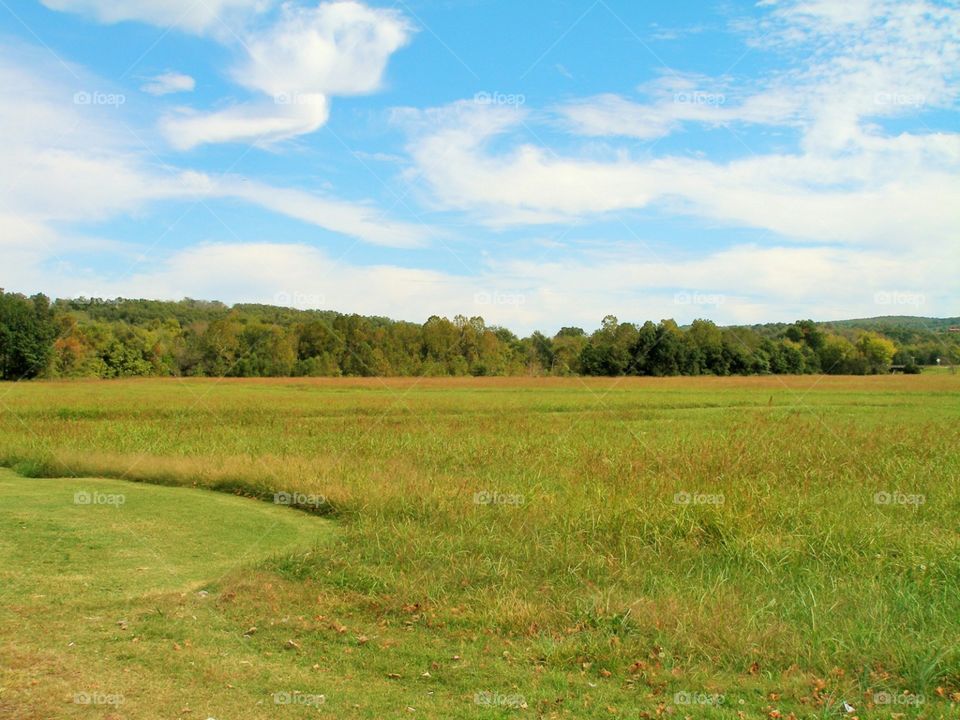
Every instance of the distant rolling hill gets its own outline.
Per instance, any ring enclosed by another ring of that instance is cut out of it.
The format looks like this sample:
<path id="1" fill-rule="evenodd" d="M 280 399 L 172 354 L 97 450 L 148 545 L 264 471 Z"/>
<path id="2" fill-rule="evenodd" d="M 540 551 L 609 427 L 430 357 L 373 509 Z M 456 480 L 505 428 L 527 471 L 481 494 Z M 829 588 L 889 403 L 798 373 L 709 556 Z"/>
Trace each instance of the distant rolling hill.
<path id="1" fill-rule="evenodd" d="M 887 334 L 892 330 L 897 334 L 917 334 L 924 335 L 946 333 L 953 327 L 960 327 L 960 317 L 946 318 L 939 318 L 916 316 L 877 316 L 879 317 L 823 321 L 815 321 L 816 326 L 836 331 L 853 331 L 857 330 L 881 332 Z M 777 335 L 788 327 L 792 323 L 764 323 L 746 327 L 765 335 Z"/>
<path id="2" fill-rule="evenodd" d="M 948 331 L 950 327 L 960 327 L 960 317 L 946 318 L 938 318 L 915 316 L 879 316 L 879 317 L 820 322 L 818 324 L 826 327 L 868 329 L 884 329 L 894 327 L 911 329 L 921 331 L 930 331 L 935 332 Z"/>

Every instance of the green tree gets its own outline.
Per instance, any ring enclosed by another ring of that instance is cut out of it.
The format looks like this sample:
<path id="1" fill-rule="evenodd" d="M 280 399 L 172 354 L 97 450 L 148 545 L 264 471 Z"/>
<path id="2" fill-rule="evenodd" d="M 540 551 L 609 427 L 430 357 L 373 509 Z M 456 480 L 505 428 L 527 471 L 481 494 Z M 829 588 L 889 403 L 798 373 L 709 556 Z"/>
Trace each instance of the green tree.
<path id="1" fill-rule="evenodd" d="M 48 298 L 40 293 L 29 298 L 19 294 L 6 293 L 0 288 L 0 380 L 17 380 L 35 377 L 45 371 L 53 358 L 54 343 L 57 333 L 57 326 Z"/>
<path id="2" fill-rule="evenodd" d="M 631 374 L 644 375 L 650 375 L 650 354 L 658 339 L 658 330 L 656 324 L 648 320 L 639 328 L 635 342 L 631 352 L 632 356 L 630 370 Z"/>
<path id="3" fill-rule="evenodd" d="M 864 332 L 857 338 L 856 349 L 866 365 L 867 372 L 873 374 L 889 371 L 890 364 L 896 351 L 896 345 L 890 340 L 874 332 Z"/>
<path id="4" fill-rule="evenodd" d="M 430 374 L 444 375 L 455 374 L 455 358 L 459 356 L 460 348 L 460 329 L 446 318 L 432 315 L 422 327 L 422 334 L 424 359 L 432 369 Z"/>
<path id="5" fill-rule="evenodd" d="M 487 327 L 482 317 L 455 316 L 453 321 L 435 315 L 422 325 L 383 318 L 250 304 L 228 307 L 220 303 L 186 299 L 178 302 L 124 299 L 60 299 L 52 305 L 42 296 L 28 297 L 0 292 L 0 376 L 119 377 L 134 375 L 209 375 L 262 376 L 311 375 L 474 375 L 567 374 L 636 375 L 790 373 L 862 373 L 886 371 L 892 362 L 922 365 L 960 361 L 960 334 L 947 332 L 957 321 L 949 319 L 920 324 L 901 318 L 817 324 L 810 320 L 745 327 L 719 328 L 709 320 L 699 319 L 683 330 L 672 319 L 637 326 L 608 315 L 591 335 L 576 327 L 564 327 L 552 339 L 537 331 L 521 339 L 504 327 Z"/>
<path id="6" fill-rule="evenodd" d="M 609 315 L 604 318 L 600 328 L 592 335 L 588 344 L 583 348 L 580 359 L 582 372 L 589 375 L 599 375 L 616 376 L 625 374 L 630 367 L 633 359 L 632 352 L 637 340 L 637 328 L 629 323 L 621 324 L 615 316 Z"/>
<path id="7" fill-rule="evenodd" d="M 243 329 L 236 313 L 210 323 L 203 335 L 201 346 L 202 350 L 203 374 L 211 376 L 221 377 L 228 374 L 232 371 L 241 351 L 241 341 L 240 336 Z"/>
<path id="8" fill-rule="evenodd" d="M 825 341 L 826 337 L 825 333 L 811 320 L 799 320 L 785 330 L 785 336 L 793 342 L 805 344 L 815 351 L 819 351 L 822 347 Z"/>
<path id="9" fill-rule="evenodd" d="M 647 356 L 646 368 L 647 374 L 658 376 L 679 375 L 686 361 L 685 355 L 686 347 L 683 334 L 673 319 L 665 319 L 660 322 L 656 330 L 656 338 Z"/>
<path id="10" fill-rule="evenodd" d="M 553 373 L 560 375 L 575 375 L 581 373 L 580 357 L 587 340 L 586 333 L 579 327 L 564 327 L 554 336 L 552 344 L 553 356 Z"/>
<path id="11" fill-rule="evenodd" d="M 855 368 L 856 349 L 848 340 L 841 336 L 833 334 L 827 334 L 819 353 L 821 371 L 826 374 L 845 374 L 853 372 Z"/>
<path id="12" fill-rule="evenodd" d="M 339 361 L 339 365 L 345 376 L 375 376 L 377 367 L 377 361 L 374 356 L 371 340 L 372 329 L 367 319 L 359 315 L 354 314 L 347 316 L 338 316 L 333 322 L 333 331 L 342 338 L 342 350 Z"/>
<path id="13" fill-rule="evenodd" d="M 531 350 L 529 363 L 535 366 L 540 373 L 551 373 L 553 369 L 555 358 L 554 341 L 539 331 L 535 331 L 530 338 L 530 346 Z"/>
<path id="14" fill-rule="evenodd" d="M 697 361 L 695 365 L 688 360 L 688 365 L 693 371 L 689 374 L 699 374 L 703 372 L 723 376 L 729 374 L 728 356 L 724 351 L 723 334 L 711 320 L 698 319 L 693 321 L 686 335 L 690 342 L 691 349 L 690 354 L 695 356 Z"/>

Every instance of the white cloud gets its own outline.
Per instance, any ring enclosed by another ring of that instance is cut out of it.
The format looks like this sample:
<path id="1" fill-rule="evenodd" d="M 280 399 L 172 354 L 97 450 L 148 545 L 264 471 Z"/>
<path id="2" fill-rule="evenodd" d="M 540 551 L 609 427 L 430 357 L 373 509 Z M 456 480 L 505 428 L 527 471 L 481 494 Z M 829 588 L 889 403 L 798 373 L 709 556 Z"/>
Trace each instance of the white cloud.
<path id="1" fill-rule="evenodd" d="M 323 126 L 329 117 L 329 107 L 325 95 L 300 96 L 296 102 L 275 103 L 265 102 L 237 105 L 211 113 L 204 113 L 183 109 L 162 119 L 160 125 L 161 131 L 175 149 L 188 150 L 200 145 L 211 143 L 244 141 L 261 145 L 266 145 L 302 134 L 312 132 Z"/>
<path id="2" fill-rule="evenodd" d="M 772 79 L 771 84 L 793 93 L 802 104 L 807 124 L 804 148 L 812 152 L 840 152 L 856 146 L 865 132 L 863 122 L 867 119 L 917 115 L 928 109 L 952 107 L 958 96 L 957 80 L 960 75 L 960 10 L 953 4 L 938 4 L 921 0 L 859 0 L 847 3 L 815 1 L 773 3 L 773 11 L 758 22 L 747 25 L 754 51 L 776 52 L 792 61 L 791 69 Z"/>
<path id="3" fill-rule="evenodd" d="M 258 183 L 233 183 L 222 191 L 224 195 L 260 205 L 275 212 L 382 246 L 405 248 L 423 246 L 431 231 L 426 227 L 392 220 L 371 206 L 328 199 L 299 190 L 275 188 Z"/>
<path id="4" fill-rule="evenodd" d="M 690 258 L 659 258 L 644 252 L 620 251 L 592 260 L 507 261 L 489 266 L 491 287 L 497 287 L 497 277 L 519 278 L 522 285 L 510 289 L 525 299 L 514 311 L 496 310 L 513 318 L 512 327 L 555 329 L 553 317 L 593 329 L 607 312 L 617 315 L 621 320 L 638 321 L 671 317 L 683 323 L 703 316 L 724 324 L 746 324 L 812 317 L 821 320 L 888 314 L 891 307 L 877 304 L 877 293 L 899 290 L 924 296 L 923 315 L 947 315 L 955 311 L 949 300 L 955 291 L 951 276 L 936 271 L 944 264 L 956 264 L 959 251 L 946 247 L 907 264 L 898 252 L 843 248 L 740 245 Z"/>
<path id="5" fill-rule="evenodd" d="M 667 71 L 657 80 L 638 89 L 651 100 L 642 103 L 619 95 L 603 95 L 572 102 L 558 110 L 576 132 L 594 136 L 617 135 L 645 138 L 665 136 L 687 122 L 718 124 L 739 122 L 802 126 L 807 151 L 837 152 L 849 149 L 862 140 L 864 119 L 914 115 L 931 108 L 952 107 L 958 96 L 957 82 L 960 65 L 960 12 L 954 7 L 917 0 L 857 0 L 839 3 L 830 0 L 763 2 L 772 9 L 758 19 L 738 23 L 754 53 L 776 53 L 784 67 L 761 77 L 739 82 L 730 77 L 708 77 Z"/>
<path id="6" fill-rule="evenodd" d="M 167 72 L 152 78 L 147 82 L 141 86 L 141 90 L 152 95 L 160 96 L 174 93 L 191 92 L 195 89 L 195 80 L 191 76 L 175 72 Z"/>
<path id="7" fill-rule="evenodd" d="M 184 173 L 181 177 L 185 197 L 218 199 L 237 199 L 310 224 L 360 239 L 372 244 L 389 247 L 406 248 L 423 246 L 432 232 L 425 226 L 397 221 L 386 216 L 371 204 L 346 202 L 297 189 L 276 187 L 232 176 L 228 176 L 215 179 L 201 173 Z"/>
<path id="8" fill-rule="evenodd" d="M 412 32 L 411 26 L 401 14 L 392 10 L 372 8 L 357 2 L 346 0 L 337 2 L 326 2 L 312 8 L 284 5 L 280 20 L 263 31 L 251 34 L 244 40 L 248 56 L 232 73 L 237 84 L 261 91 L 269 95 L 314 93 L 340 96 L 369 93 L 379 89 L 389 57 L 408 42 Z"/>
<path id="9" fill-rule="evenodd" d="M 771 47 L 788 58 L 787 69 L 739 86 L 729 79 L 667 73 L 640 89 L 651 98 L 646 104 L 611 94 L 568 103 L 556 111 L 577 137 L 620 136 L 647 139 L 665 136 L 685 122 L 715 126 L 747 121 L 777 130 L 800 129 L 802 140 L 797 152 L 753 153 L 732 133 L 730 145 L 744 148 L 741 159 L 721 162 L 666 154 L 653 158 L 636 155 L 631 149 L 587 144 L 579 150 L 570 142 L 553 147 L 525 141 L 536 118 L 531 112 L 461 103 L 430 111 L 403 111 L 396 115 L 409 128 L 414 168 L 408 175 L 426 185 L 437 207 L 471 212 L 478 221 L 495 226 L 578 221 L 606 213 L 649 207 L 765 230 L 796 239 L 845 243 L 934 246 L 954 242 L 960 208 L 948 199 L 960 195 L 960 133 L 938 132 L 889 134 L 876 120 L 918 114 L 929 108 L 953 108 L 960 65 L 960 11 L 952 8 L 920 2 L 856 2 L 838 10 L 834 3 L 778 3 L 758 29 L 756 53 Z"/>
<path id="10" fill-rule="evenodd" d="M 907 310 L 929 315 L 947 315 L 955 310 L 948 302 L 954 290 L 951 279 L 935 272 L 938 265 L 956 260 L 956 253 L 946 248 L 906 267 L 896 254 L 845 249 L 738 246 L 695 258 L 666 260 L 619 252 L 600 259 L 568 259 L 561 261 L 491 261 L 470 276 L 384 264 L 355 265 L 333 258 L 320 249 L 304 245 L 255 242 L 204 244 L 171 253 L 145 270 L 115 280 L 76 265 L 52 269 L 22 263 L 9 289 L 52 287 L 62 296 L 91 295 L 178 299 L 186 296 L 221 299 L 227 302 L 259 302 L 328 309 L 423 322 L 431 315 L 481 315 L 491 324 L 499 324 L 524 333 L 537 329 L 553 332 L 562 324 L 596 328 L 603 316 L 613 313 L 625 322 L 672 317 L 683 323 L 704 316 L 723 324 L 790 321 L 806 316 L 824 320 L 889 313 L 890 306 L 877 303 L 878 293 L 910 293 L 922 298 L 923 306 Z"/>
<path id="11" fill-rule="evenodd" d="M 313 132 L 325 124 L 329 117 L 329 97 L 373 92 L 379 88 L 390 55 L 409 41 L 412 29 L 403 16 L 392 10 L 377 9 L 349 0 L 323 3 L 311 8 L 283 5 L 279 19 L 267 28 L 245 34 L 243 45 L 246 56 L 230 73 L 239 85 L 269 96 L 270 101 L 241 104 L 210 113 L 191 112 L 168 116 L 161 123 L 162 131 L 174 148 L 189 149 L 203 144 L 226 142 L 255 142 L 266 144 Z"/>
<path id="12" fill-rule="evenodd" d="M 672 71 L 663 73 L 660 78 L 638 89 L 651 100 L 642 103 L 614 94 L 605 94 L 569 102 L 556 109 L 573 133 L 590 136 L 619 136 L 649 139 L 666 136 L 686 123 L 701 123 L 711 125 L 738 123 L 769 124 L 797 124 L 800 105 L 799 94 L 780 89 L 771 89 L 764 92 L 748 93 L 745 88 L 738 87 L 728 78 L 710 78 L 698 75 L 682 75 Z"/>
<path id="13" fill-rule="evenodd" d="M 34 292 L 37 287 L 54 288 L 59 296 L 115 296 L 178 299 L 188 296 L 221 299 L 227 302 L 259 302 L 285 304 L 293 300 L 300 306 L 328 308 L 342 311 L 425 319 L 437 309 L 470 308 L 473 298 L 471 281 L 433 271 L 404 268 L 386 265 L 356 266 L 332 259 L 319 249 L 304 245 L 268 243 L 210 243 L 167 254 L 165 258 L 134 274 L 116 279 L 78 267 L 52 269 L 25 261 L 16 268 L 16 275 L 0 276 L 0 287 L 6 280 L 8 289 L 22 289 Z"/>
<path id="14" fill-rule="evenodd" d="M 76 236 L 62 229 L 62 223 L 103 221 L 142 213 L 154 203 L 165 200 L 186 202 L 236 200 L 373 244 L 408 248 L 425 242 L 430 232 L 424 227 L 400 222 L 382 213 L 369 202 L 354 202 L 298 190 L 280 188 L 227 176 L 214 180 L 205 174 L 171 168 L 162 171 L 153 165 L 153 158 L 129 130 L 121 108 L 77 104 L 72 100 L 76 87 L 107 88 L 104 82 L 73 66 L 68 73 L 45 52 L 21 46 L 0 50 L 0 113 L 0 165 L 8 169 L 0 202 L 0 237 L 5 249 L 0 286 L 18 276 L 10 251 L 33 258 L 51 258 L 77 246 Z M 40 277 L 37 287 L 49 287 Z"/>
<path id="15" fill-rule="evenodd" d="M 349 312 L 386 314 L 399 311 L 416 313 L 427 312 L 432 293 L 457 293 L 453 279 L 436 272 L 380 265 L 360 267 L 334 260 L 321 250 L 302 245 L 262 243 L 238 244 L 229 243 L 204 245 L 174 254 L 155 270 L 133 276 L 124 282 L 126 287 L 138 288 L 152 297 L 178 298 L 188 296 L 221 297 L 233 301 L 258 301 L 272 303 L 283 297 L 320 297 L 319 306 Z"/>
<path id="16" fill-rule="evenodd" d="M 0 164 L 7 169 L 0 208 L 34 222 L 99 220 L 118 213 L 135 212 L 146 200 L 169 195 L 172 189 L 164 178 L 154 178 L 144 172 L 135 141 L 121 121 L 122 110 L 115 106 L 79 104 L 74 100 L 78 88 L 112 95 L 110 86 L 76 66 L 62 66 L 42 50 L 15 44 L 0 50 L 0 85 L 6 91 L 0 95 Z"/>
<path id="17" fill-rule="evenodd" d="M 440 206 L 473 212 L 480 221 L 490 225 L 520 224 L 568 221 L 602 213 L 645 207 L 655 202 L 675 212 L 694 214 L 743 226 L 763 228 L 793 238 L 837 242 L 931 245 L 953 241 L 960 219 L 960 208 L 948 198 L 960 196 L 960 134 L 903 135 L 896 138 L 867 137 L 858 153 L 837 157 L 818 155 L 763 155 L 722 164 L 676 157 L 639 161 L 624 155 L 613 161 L 564 157 L 538 146 L 523 144 L 506 153 L 492 153 L 487 146 L 490 139 L 518 126 L 523 116 L 501 109 L 475 108 L 462 104 L 429 116 L 435 124 L 434 130 L 416 138 L 410 147 L 417 167 Z M 478 117 L 464 120 L 465 111 Z"/>
<path id="18" fill-rule="evenodd" d="M 78 13 L 89 16 L 103 23 L 115 23 L 123 21 L 136 21 L 166 27 L 173 27 L 190 32 L 199 33 L 225 22 L 235 13 L 244 14 L 261 11 L 273 3 L 269 0 L 40 0 L 44 5 L 53 10 Z"/>
<path id="19" fill-rule="evenodd" d="M 544 261 L 489 259 L 468 276 L 388 265 L 356 266 L 307 245 L 256 243 L 207 244 L 166 253 L 132 277 L 112 278 L 70 257 L 70 250 L 98 247 L 96 241 L 64 233 L 61 223 L 100 220 L 139 212 L 158 200 L 242 202 L 382 246 L 409 248 L 425 244 L 432 231 L 387 217 L 369 203 L 348 202 L 323 194 L 180 170 L 160 172 L 122 125 L 120 110 L 72 104 L 76 83 L 50 83 L 41 75 L 36 57 L 0 58 L 0 164 L 10 169 L 9 189 L 0 200 L 0 286 L 65 295 L 185 296 L 275 303 L 279 295 L 326 298 L 323 307 L 423 321 L 430 314 L 477 314 L 520 331 L 574 323 L 593 328 L 609 311 L 630 320 L 708 316 L 724 323 L 884 314 L 874 301 L 877 292 L 908 291 L 928 297 L 923 314 L 954 314 L 960 216 L 960 135 L 950 132 L 890 133 L 878 122 L 955 103 L 960 12 L 922 2 L 826 2 L 776 3 L 756 32 L 757 48 L 781 52 L 788 69 L 742 86 L 730 79 L 670 74 L 640 89 L 640 99 L 609 94 L 573 101 L 553 112 L 576 136 L 553 148 L 530 144 L 528 131 L 543 118 L 530 110 L 463 103 L 433 110 L 396 113 L 409 130 L 413 167 L 437 208 L 463 211 L 494 227 L 580 221 L 646 207 L 779 234 L 773 246 L 740 245 L 680 257 L 660 239 L 665 259 L 638 250 L 626 227 L 617 236 L 628 249 L 603 256 L 579 256 L 554 248 Z M 402 16 L 349 1 L 283 9 L 278 20 L 255 33 L 250 22 L 233 26 L 251 50 L 234 67 L 231 76 L 257 99 L 205 112 L 182 110 L 166 116 L 160 127 L 177 148 L 237 140 L 269 143 L 316 130 L 326 122 L 331 96 L 372 92 L 381 87 L 388 59 L 413 33 Z M 794 153 L 744 154 L 737 160 L 639 155 L 628 140 L 619 148 L 596 137 L 659 138 L 684 126 L 750 123 L 801 131 L 802 143 Z M 221 25 L 210 8 L 252 15 L 260 4 L 241 0 L 146 2 L 46 0 L 47 6 L 87 12 L 104 21 L 135 19 L 209 33 Z M 724 298 L 715 306 L 677 305 L 678 290 Z M 703 101 L 678 102 L 678 93 L 705 92 Z M 99 79 L 82 77 L 82 89 L 106 88 Z"/>
<path id="20" fill-rule="evenodd" d="M 269 101 L 242 102 L 217 111 L 183 111 L 163 117 L 160 128 L 173 147 L 184 150 L 211 143 L 255 141 L 266 144 L 313 132 L 327 123 L 331 97 L 372 93 L 380 88 L 390 56 L 407 43 L 415 30 L 399 11 L 370 7 L 354 0 L 336 0 L 307 7 L 283 2 L 277 18 L 262 22 L 257 16 L 276 3 L 272 0 L 41 0 L 51 9 L 82 13 L 106 23 L 133 20 L 200 33 L 208 33 L 227 46 L 237 46 L 243 57 L 229 73 L 238 85 L 269 97 Z M 169 72 L 144 85 L 142 90 L 156 95 L 193 90 L 194 80 L 188 76 Z"/>
<path id="21" fill-rule="evenodd" d="M 882 314 L 890 309 L 874 305 L 874 293 L 899 289 L 925 294 L 924 314 L 954 312 L 942 299 L 955 291 L 954 273 L 943 270 L 958 267 L 956 242 L 924 243 L 924 255 L 917 254 L 913 243 L 889 250 L 742 246 L 685 259 L 645 257 L 626 250 L 608 257 L 542 261 L 490 260 L 470 276 L 390 265 L 356 266 L 304 245 L 261 243 L 210 244 L 170 253 L 162 244 L 152 251 L 160 256 L 131 277 L 113 277 L 88 267 L 81 252 L 134 254 L 138 247 L 93 246 L 90 240 L 62 233 L 59 222 L 98 220 L 137 212 L 161 198 L 183 201 L 233 199 L 387 247 L 414 247 L 429 238 L 429 230 L 395 221 L 369 206 L 228 176 L 218 179 L 199 173 L 158 174 L 146 165 L 113 110 L 75 105 L 71 101 L 74 80 L 57 84 L 41 75 L 42 56 L 18 51 L 16 62 L 0 57 L 0 82 L 11 91 L 0 97 L 0 162 L 12 169 L 0 223 L 4 262 L 0 266 L 0 286 L 31 292 L 41 289 L 59 295 L 177 297 L 187 296 L 276 303 L 282 297 L 323 298 L 323 307 L 423 321 L 434 313 L 477 315 L 520 331 L 575 323 L 592 329 L 610 311 L 625 319 L 707 316 L 726 322 Z M 707 163 L 674 168 L 672 174 L 651 168 L 648 189 L 633 181 L 637 163 L 624 162 L 620 175 L 609 176 L 603 162 L 591 169 L 597 189 L 577 183 L 583 176 L 578 161 L 557 169 L 551 156 L 518 155 L 516 167 L 480 153 L 480 145 L 460 145 L 478 134 L 506 132 L 516 124 L 517 113 L 488 108 L 486 113 L 458 112 L 443 145 L 436 145 L 438 164 L 463 165 L 464 184 L 451 187 L 467 203 L 486 184 L 493 204 L 502 209 L 515 193 L 522 201 L 517 212 L 535 206 L 565 217 L 563 203 L 554 204 L 554 177 L 569 173 L 568 201 L 578 210 L 602 202 L 604 193 L 657 196 L 659 182 L 676 183 L 679 175 L 701 182 L 700 201 L 716 194 L 715 203 L 729 213 L 758 213 L 755 186 L 771 180 L 764 160 L 706 173 Z M 960 151 L 954 137 L 901 136 L 872 148 L 877 165 L 782 157 L 775 167 L 784 184 L 820 177 L 849 181 L 876 175 L 884 179 L 958 161 Z M 917 213 L 936 217 L 937 205 L 951 209 L 949 177 L 938 187 L 920 188 L 910 202 L 923 202 Z M 675 304 L 677 291 L 724 296 L 719 307 Z M 809 224 L 846 216 L 851 211 L 840 202 L 828 214 L 817 208 L 803 210 Z M 409 116 L 432 128 L 445 112 Z M 878 200 L 874 224 L 889 222 Z M 501 170 L 512 184 L 499 189 Z M 548 188 L 545 196 L 535 194 L 537 183 Z M 82 82 L 98 88 L 100 81 L 84 77 Z M 536 175 L 518 171 L 526 162 Z M 922 224 L 911 236 L 924 236 Z M 780 213 L 771 202 L 768 214 Z"/>

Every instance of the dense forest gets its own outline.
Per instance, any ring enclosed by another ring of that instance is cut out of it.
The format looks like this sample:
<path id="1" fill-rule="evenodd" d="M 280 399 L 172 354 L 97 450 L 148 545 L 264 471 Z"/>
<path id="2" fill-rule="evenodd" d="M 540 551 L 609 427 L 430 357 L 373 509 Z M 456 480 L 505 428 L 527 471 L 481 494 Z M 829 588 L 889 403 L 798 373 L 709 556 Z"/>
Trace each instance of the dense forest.
<path id="1" fill-rule="evenodd" d="M 407 376 L 522 375 L 717 375 L 787 373 L 867 374 L 888 372 L 893 366 L 918 373 L 923 365 L 960 363 L 960 320 L 880 318 L 819 324 L 810 320 L 748 327 L 719 327 L 708 320 L 698 320 L 682 328 L 669 319 L 637 325 L 608 315 L 594 332 L 567 326 L 551 337 L 537 331 L 522 339 L 504 327 L 488 326 L 481 317 L 431 317 L 423 324 L 325 311 L 306 311 L 263 305 L 234 305 L 188 299 L 177 301 L 76 299 L 51 302 L 44 295 L 26 296 L 0 291 L 0 379 L 156 376 Z"/>

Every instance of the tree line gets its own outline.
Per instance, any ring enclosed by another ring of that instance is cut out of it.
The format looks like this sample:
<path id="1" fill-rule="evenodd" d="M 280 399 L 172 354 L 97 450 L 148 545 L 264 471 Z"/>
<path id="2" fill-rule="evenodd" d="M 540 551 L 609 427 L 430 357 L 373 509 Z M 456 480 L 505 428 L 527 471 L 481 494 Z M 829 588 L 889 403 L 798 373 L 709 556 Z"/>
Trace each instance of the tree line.
<path id="1" fill-rule="evenodd" d="M 362 376 L 645 375 L 856 374 L 883 373 L 896 363 L 910 373 L 925 365 L 960 361 L 960 336 L 913 327 L 886 326 L 878 330 L 826 326 L 812 321 L 750 327 L 720 327 L 702 318 L 683 328 L 670 319 L 636 325 L 608 315 L 594 332 L 567 326 L 551 337 L 537 331 L 522 339 L 506 328 L 487 325 L 482 317 L 431 317 L 422 324 L 327 311 L 305 311 L 265 305 L 234 305 L 187 299 L 180 301 L 73 299 L 51 301 L 43 295 L 26 296 L 0 291 L 0 379 L 159 376 L 269 377 L 288 376 Z"/>

